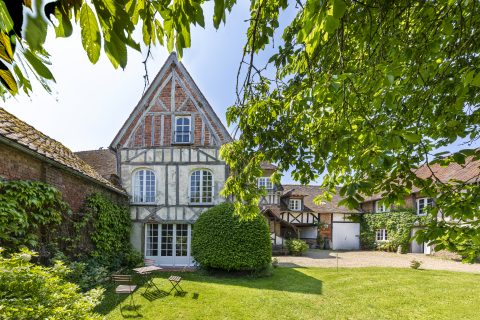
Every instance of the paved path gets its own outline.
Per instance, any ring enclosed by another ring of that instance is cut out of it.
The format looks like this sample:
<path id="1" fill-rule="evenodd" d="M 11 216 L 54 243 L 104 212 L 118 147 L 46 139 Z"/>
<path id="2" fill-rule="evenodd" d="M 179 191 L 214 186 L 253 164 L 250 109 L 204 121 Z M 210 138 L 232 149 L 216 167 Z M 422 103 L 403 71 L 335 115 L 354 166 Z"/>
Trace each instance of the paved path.
<path id="1" fill-rule="evenodd" d="M 348 252 L 338 252 L 338 267 L 400 267 L 409 268 L 411 260 L 415 259 L 422 262 L 421 269 L 443 270 L 480 273 L 480 264 L 465 264 L 460 262 L 429 256 L 422 254 L 400 254 L 376 251 L 352 251 Z M 292 256 L 278 256 L 279 265 L 290 267 L 336 267 L 336 253 L 331 251 L 311 249 L 305 255 L 300 257 Z"/>

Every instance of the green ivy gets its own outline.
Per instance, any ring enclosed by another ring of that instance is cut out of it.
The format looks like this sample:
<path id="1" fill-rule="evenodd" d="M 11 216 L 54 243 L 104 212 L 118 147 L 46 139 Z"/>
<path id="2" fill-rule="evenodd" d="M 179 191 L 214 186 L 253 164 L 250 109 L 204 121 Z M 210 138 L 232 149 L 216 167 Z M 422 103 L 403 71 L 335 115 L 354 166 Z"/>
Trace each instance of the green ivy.
<path id="1" fill-rule="evenodd" d="M 10 250 L 16 250 L 21 246 L 26 246 L 32 248 L 38 247 L 39 243 L 47 240 L 41 239 L 43 233 L 46 238 L 51 238 L 53 229 L 58 227 L 62 220 L 62 214 L 70 212 L 68 206 L 62 199 L 61 193 L 53 187 L 45 183 L 34 181 L 22 181 L 18 180 L 6 181 L 0 181 L 0 246 Z"/>
<path id="2" fill-rule="evenodd" d="M 89 223 L 94 228 L 90 236 L 95 248 L 91 255 L 110 269 L 115 269 L 121 266 L 126 265 L 132 266 L 138 264 L 142 259 L 141 254 L 133 250 L 130 243 L 131 222 L 127 206 L 117 204 L 103 195 L 98 193 L 94 193 L 85 200 L 85 214 L 82 220 L 75 225 L 78 230 L 84 230 Z"/>
<path id="3" fill-rule="evenodd" d="M 409 246 L 411 235 L 411 228 L 417 225 L 424 225 L 426 217 L 419 217 L 412 210 L 404 209 L 404 210 L 381 213 L 367 213 L 362 215 L 360 219 L 361 228 L 360 237 L 361 247 L 364 249 L 376 249 L 386 251 L 397 251 L 400 246 L 403 253 L 405 252 Z M 376 241 L 376 229 L 386 229 L 387 233 L 387 241 Z"/>

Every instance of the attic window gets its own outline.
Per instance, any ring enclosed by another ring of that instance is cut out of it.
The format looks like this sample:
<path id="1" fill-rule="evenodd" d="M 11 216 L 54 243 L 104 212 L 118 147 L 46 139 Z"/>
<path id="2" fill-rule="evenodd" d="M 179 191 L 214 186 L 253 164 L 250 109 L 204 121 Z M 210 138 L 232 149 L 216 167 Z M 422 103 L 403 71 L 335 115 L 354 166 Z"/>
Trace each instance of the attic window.
<path id="1" fill-rule="evenodd" d="M 302 200 L 300 199 L 289 199 L 289 207 L 288 205 L 289 210 L 294 211 L 301 211 L 302 204 Z"/>
<path id="2" fill-rule="evenodd" d="M 175 140 L 174 138 L 175 143 L 190 143 L 191 137 L 191 120 L 190 116 L 177 116 L 175 119 L 175 130 L 174 134 Z"/>
<path id="3" fill-rule="evenodd" d="M 258 187 L 260 188 L 264 188 L 268 190 L 273 189 L 273 185 L 269 177 L 261 177 L 259 178 L 258 179 Z"/>

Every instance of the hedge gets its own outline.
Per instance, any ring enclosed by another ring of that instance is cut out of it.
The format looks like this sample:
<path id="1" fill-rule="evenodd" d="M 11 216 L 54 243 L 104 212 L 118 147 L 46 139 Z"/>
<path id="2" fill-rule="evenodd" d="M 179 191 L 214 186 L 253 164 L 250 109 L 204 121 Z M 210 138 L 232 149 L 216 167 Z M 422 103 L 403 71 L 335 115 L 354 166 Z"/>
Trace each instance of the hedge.
<path id="1" fill-rule="evenodd" d="M 192 254 L 195 259 L 202 267 L 220 269 L 229 271 L 254 270 L 259 270 L 268 266 L 271 262 L 271 242 L 269 234 L 269 228 L 266 220 L 263 216 L 259 215 L 247 220 L 240 220 L 238 216 L 234 216 L 234 206 L 230 203 L 222 203 L 202 213 L 194 225 L 192 237 Z"/>

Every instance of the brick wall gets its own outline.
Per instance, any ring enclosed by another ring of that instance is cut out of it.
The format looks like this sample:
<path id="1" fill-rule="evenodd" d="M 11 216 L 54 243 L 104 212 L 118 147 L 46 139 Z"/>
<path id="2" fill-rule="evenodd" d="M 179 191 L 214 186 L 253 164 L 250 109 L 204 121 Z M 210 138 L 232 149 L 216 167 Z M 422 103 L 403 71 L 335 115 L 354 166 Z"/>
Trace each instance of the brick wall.
<path id="1" fill-rule="evenodd" d="M 92 181 L 69 172 L 64 169 L 58 168 L 17 149 L 6 145 L 0 142 L 0 177 L 12 180 L 35 180 L 45 182 L 56 187 L 62 194 L 64 199 L 75 213 L 79 212 L 86 197 L 95 192 L 99 192 L 117 202 L 126 202 L 127 198 L 100 185 Z"/>
<path id="2" fill-rule="evenodd" d="M 131 147 L 136 148 L 166 146 L 175 145 L 171 138 L 174 130 L 174 120 L 176 115 L 195 115 L 192 119 L 191 129 L 193 132 L 193 146 L 210 146 L 213 142 L 214 134 L 217 134 L 221 140 L 227 139 L 224 135 L 222 130 L 207 112 L 198 112 L 190 97 L 177 82 L 173 91 L 171 78 L 159 93 L 160 88 L 155 89 L 147 98 L 148 103 L 144 106 L 145 108 L 144 112 L 140 112 L 133 120 L 124 134 L 120 139 L 120 144 L 124 147 Z M 204 108 L 200 100 L 193 89 L 189 87 L 188 82 L 176 67 L 172 67 L 166 74 L 176 71 L 177 76 L 181 79 L 187 89 L 195 100 L 200 109 Z M 205 120 L 200 114 L 205 113 Z M 171 108 L 172 101 L 176 104 Z M 161 120 L 163 116 L 163 128 Z M 159 138 L 163 135 L 163 141 Z"/>

